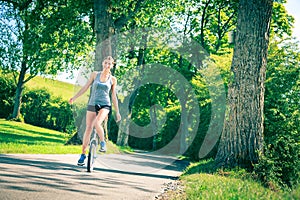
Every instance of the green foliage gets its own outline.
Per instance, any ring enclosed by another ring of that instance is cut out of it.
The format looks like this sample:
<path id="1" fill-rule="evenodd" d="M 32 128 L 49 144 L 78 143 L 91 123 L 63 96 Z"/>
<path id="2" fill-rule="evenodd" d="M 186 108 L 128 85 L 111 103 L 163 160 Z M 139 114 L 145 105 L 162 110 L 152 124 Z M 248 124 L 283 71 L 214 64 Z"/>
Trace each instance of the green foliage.
<path id="1" fill-rule="evenodd" d="M 212 106 L 212 96 L 217 96 L 220 91 L 213 91 L 208 88 L 209 84 L 204 77 L 203 78 L 204 74 L 199 69 L 191 81 L 193 88 L 198 99 L 200 110 L 200 121 L 197 135 L 196 136 L 188 150 L 185 155 L 191 159 L 197 161 L 199 160 L 199 151 L 203 144 L 204 139 L 208 133 L 209 126 L 215 126 L 211 124 Z M 222 78 L 222 83 L 214 82 L 213 88 L 220 88 L 218 84 L 222 84 L 222 87 L 227 88 L 228 81 L 230 78 L 230 71 L 229 71 L 231 63 L 232 54 L 229 54 L 220 56 L 216 55 L 211 55 L 211 58 L 219 71 Z M 214 157 L 217 151 L 218 141 L 208 154 L 207 154 L 205 158 L 209 158 Z M 218 115 L 224 115 L 224 111 L 220 111 Z M 214 77 L 210 73 L 205 75 L 209 77 Z"/>
<path id="2" fill-rule="evenodd" d="M 29 78 L 38 74 L 52 74 L 56 75 L 58 71 L 62 71 L 66 69 L 74 68 L 82 56 L 89 50 L 90 44 L 89 44 L 93 37 L 92 30 L 89 24 L 83 18 L 88 16 L 89 10 L 93 4 L 91 2 L 79 3 L 76 1 L 64 1 L 30 2 L 26 5 L 20 1 L 16 1 L 12 3 L 0 2 L 2 8 L 0 14 L 3 19 L 0 24 L 3 34 L 0 36 L 3 41 L 0 45 L 2 67 L 17 72 L 22 67 L 30 74 Z"/>
<path id="3" fill-rule="evenodd" d="M 51 97 L 58 97 L 62 98 L 62 100 L 68 101 L 70 97 L 72 97 L 75 93 L 75 87 L 73 84 L 60 81 L 48 78 L 46 78 L 39 76 L 37 76 L 33 78 L 33 79 L 26 83 L 26 88 L 31 89 L 29 90 L 40 89 L 44 89 L 48 91 L 51 95 Z"/>
<path id="4" fill-rule="evenodd" d="M 132 147 L 150 150 L 160 149 L 168 144 L 173 140 L 179 138 L 174 138 L 176 134 L 180 135 L 182 130 L 180 129 L 181 123 L 181 113 L 182 109 L 178 98 L 172 91 L 172 89 L 178 89 L 178 86 L 173 85 L 176 79 L 170 75 L 163 78 L 169 81 L 166 85 L 147 84 L 140 87 L 136 84 L 138 94 L 135 99 L 131 117 L 134 122 L 141 126 L 149 126 L 151 121 L 150 116 L 151 107 L 158 104 L 164 108 L 166 121 L 162 122 L 161 118 L 157 116 L 157 122 L 164 123 L 156 134 L 152 133 L 145 133 L 131 126 L 129 132 L 133 135 L 138 135 L 140 138 L 129 136 L 129 143 Z M 208 89 L 208 84 L 202 76 L 200 71 L 196 68 L 200 66 L 194 66 L 183 56 L 163 46 L 157 45 L 157 46 L 143 50 L 144 57 L 144 63 L 159 63 L 164 66 L 170 67 L 177 74 L 182 75 L 192 88 L 192 90 L 199 102 L 200 116 L 199 130 L 191 130 L 197 133 L 196 137 L 193 141 L 188 137 L 190 147 L 185 156 L 195 160 L 199 159 L 199 150 L 208 130 L 211 114 L 211 96 L 217 96 L 220 91 L 213 91 L 210 95 Z M 143 70 L 143 66 L 138 66 L 137 60 L 141 51 L 132 51 L 128 54 L 121 54 L 126 56 L 122 59 L 127 63 L 117 69 L 116 74 L 119 78 L 119 84 L 122 85 L 125 91 L 130 91 L 132 86 L 125 83 L 127 79 L 121 76 L 131 68 L 135 68 L 138 78 L 144 77 Z M 224 87 L 229 77 L 229 73 L 231 54 L 222 56 L 218 56 L 212 57 L 224 80 L 220 85 L 213 85 L 212 87 L 217 88 Z M 180 147 L 180 140 L 171 148 L 178 154 Z M 151 72 L 160 77 L 161 71 L 155 72 Z M 135 72 L 132 72 L 131 80 L 136 76 Z M 216 146 L 213 153 L 208 156 L 213 156 L 216 151 Z M 145 134 L 153 137 L 144 138 Z M 191 119 L 189 126 L 193 129 Z M 211 78 L 212 74 L 205 74 Z M 124 98 L 121 93 L 121 102 Z M 145 66 L 149 68 L 152 66 Z"/>
<path id="5" fill-rule="evenodd" d="M 290 15 L 287 12 L 287 11 L 282 3 L 280 3 L 274 2 L 273 5 L 272 16 L 271 31 L 271 35 L 281 38 L 285 38 L 287 36 L 291 36 L 292 34 L 292 29 L 294 22 L 294 18 Z"/>
<path id="6" fill-rule="evenodd" d="M 270 45 L 266 85 L 265 108 L 265 121 L 264 125 L 265 141 L 265 153 L 261 155 L 259 164 L 255 166 L 255 172 L 263 182 L 267 185 L 271 183 L 280 187 L 287 187 L 291 188 L 296 187 L 299 183 L 300 173 L 300 130 L 299 123 L 300 115 L 299 111 L 300 93 L 300 75 L 300 53 L 297 45 L 287 40 L 279 44 L 275 41 Z"/>
<path id="7" fill-rule="evenodd" d="M 78 104 L 72 109 L 70 104 L 68 102 L 69 98 L 73 95 L 74 85 L 40 77 L 35 77 L 28 85 L 23 95 L 23 104 L 21 108 L 21 114 L 23 121 L 29 124 L 69 133 L 70 134 L 75 132 L 77 126 L 78 128 L 82 122 L 82 117 L 84 116 L 86 108 L 85 105 Z M 13 107 L 15 87 L 16 87 L 12 77 L 9 75 L 5 75 L 1 73 L 0 78 L 1 93 L 0 94 L 0 107 L 1 105 L 0 116 L 3 118 L 9 118 Z M 71 112 L 76 110 L 76 112 Z"/>
<path id="8" fill-rule="evenodd" d="M 59 131 L 71 133 L 74 131 L 75 127 L 73 123 L 73 117 L 71 108 L 68 102 L 64 101 L 60 98 L 51 98 L 51 94 L 47 90 L 43 89 L 32 90 L 28 91 L 24 94 L 22 107 L 21 112 L 23 114 L 25 122 L 33 125 L 48 128 Z"/>
<path id="9" fill-rule="evenodd" d="M 293 188 L 299 184 L 300 173 L 300 148 L 297 142 L 287 135 L 288 136 L 283 136 L 273 141 L 273 143 L 267 146 L 264 155 L 261 155 L 259 163 L 256 165 L 254 170 L 258 177 L 267 187 L 275 188 L 283 188 L 287 187 L 289 188 Z"/>
<path id="10" fill-rule="evenodd" d="M 24 94 L 23 100 L 23 104 L 21 109 L 21 113 L 23 113 L 25 120 L 25 122 L 36 126 L 45 124 L 44 125 L 44 127 L 46 127 L 45 125 L 48 117 L 47 117 L 49 113 L 48 112 L 47 113 L 50 102 L 50 95 L 47 91 L 43 89 L 38 89 L 40 90 L 35 90 L 29 91 Z"/>
<path id="11" fill-rule="evenodd" d="M 175 106 L 174 104 L 174 107 L 170 107 L 166 109 L 167 114 L 166 119 L 165 126 L 164 124 L 163 128 L 159 134 L 158 132 L 157 139 L 157 147 L 158 149 L 163 147 L 165 146 L 174 139 L 175 135 L 179 132 L 180 128 L 180 110 L 179 106 Z M 172 147 L 175 152 L 177 152 L 179 151 L 179 144 L 176 145 Z"/>
<path id="12" fill-rule="evenodd" d="M 29 1 L 25 3 L 21 1 L 0 1 L 1 8 L 0 13 L 1 18 L 0 27 L 3 32 L 0 36 L 1 43 L 0 44 L 0 55 L 1 69 L 13 73 L 17 84 L 15 104 L 12 114 L 12 118 L 19 118 L 19 111 L 22 103 L 21 99 L 24 86 L 28 81 L 38 75 L 57 75 L 58 72 L 78 68 L 86 63 L 82 58 L 91 51 L 91 45 L 93 38 L 92 29 L 87 22 L 88 13 L 90 13 L 93 5 L 91 1 L 80 3 L 71 0 L 63 1 Z"/>
<path id="13" fill-rule="evenodd" d="M 138 132 L 140 129 L 131 128 L 129 132 L 140 137 L 129 137 L 129 144 L 134 148 L 138 148 L 148 150 L 153 150 L 153 142 L 157 143 L 156 144 L 156 149 L 158 149 L 170 142 L 177 133 L 179 124 L 178 119 L 178 110 L 174 110 L 169 112 L 168 109 L 163 109 L 161 113 L 156 106 L 154 110 L 154 105 L 159 105 L 165 108 L 170 107 L 169 103 L 176 107 L 174 95 L 170 90 L 160 85 L 152 84 L 148 84 L 139 88 L 137 97 L 136 97 L 134 106 L 133 107 L 132 118 L 134 122 L 140 126 L 145 127 L 149 125 L 151 121 L 150 113 L 156 112 L 155 113 L 156 122 L 151 122 L 158 128 L 157 133 L 153 134 L 153 127 L 149 127 L 142 132 Z M 174 152 L 178 148 L 174 147 Z M 145 137 L 150 135 L 152 137 Z M 174 119 L 176 121 L 174 124 Z"/>
<path id="14" fill-rule="evenodd" d="M 228 52 L 229 48 L 228 38 L 227 33 L 235 28 L 237 13 L 238 1 L 188 1 L 184 0 L 177 4 L 177 9 L 174 9 L 173 17 L 171 19 L 171 25 L 173 29 L 177 32 L 182 34 L 187 35 L 200 44 L 207 52 L 216 54 L 217 53 L 223 54 Z"/>
<path id="15" fill-rule="evenodd" d="M 14 80 L 13 81 L 12 77 L 6 76 L 0 72 L 0 107 L 1 109 L 0 114 L 0 118 L 8 118 L 12 112 L 13 108 L 14 100 L 14 95 L 16 88 L 16 86 Z"/>

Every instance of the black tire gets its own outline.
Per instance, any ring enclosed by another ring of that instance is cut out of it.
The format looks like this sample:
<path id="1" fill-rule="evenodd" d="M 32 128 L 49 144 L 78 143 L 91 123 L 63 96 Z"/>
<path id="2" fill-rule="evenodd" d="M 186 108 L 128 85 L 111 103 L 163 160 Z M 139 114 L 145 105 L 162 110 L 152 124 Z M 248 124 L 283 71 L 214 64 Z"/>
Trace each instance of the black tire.
<path id="1" fill-rule="evenodd" d="M 87 170 L 88 172 L 92 172 L 93 170 L 94 164 L 96 157 L 97 150 L 97 146 L 95 141 L 91 142 L 91 144 L 89 150 L 87 164 Z"/>

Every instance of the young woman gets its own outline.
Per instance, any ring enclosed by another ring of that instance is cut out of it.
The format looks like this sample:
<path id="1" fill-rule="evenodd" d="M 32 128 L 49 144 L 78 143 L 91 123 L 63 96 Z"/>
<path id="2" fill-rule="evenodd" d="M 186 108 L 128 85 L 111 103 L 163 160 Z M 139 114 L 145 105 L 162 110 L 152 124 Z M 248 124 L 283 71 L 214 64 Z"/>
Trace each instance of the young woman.
<path id="1" fill-rule="evenodd" d="M 83 139 L 82 146 L 82 153 L 78 161 L 78 165 L 84 165 L 84 161 L 86 157 L 86 150 L 89 143 L 91 134 L 94 126 L 100 138 L 100 152 L 106 152 L 106 144 L 104 140 L 104 131 L 102 125 L 103 122 L 108 115 L 111 110 L 111 102 L 109 94 L 111 89 L 112 95 L 112 102 L 114 106 L 116 113 L 116 121 L 121 121 L 121 116 L 119 112 L 118 103 L 116 92 L 117 80 L 114 76 L 111 75 L 111 69 L 114 63 L 114 59 L 110 56 L 109 56 L 104 59 L 102 63 L 103 69 L 100 73 L 96 71 L 92 73 L 89 79 L 85 85 L 81 88 L 77 94 L 70 98 L 69 103 L 73 103 L 77 98 L 83 94 L 92 86 L 91 96 L 88 103 L 86 117 L 86 127 Z"/>

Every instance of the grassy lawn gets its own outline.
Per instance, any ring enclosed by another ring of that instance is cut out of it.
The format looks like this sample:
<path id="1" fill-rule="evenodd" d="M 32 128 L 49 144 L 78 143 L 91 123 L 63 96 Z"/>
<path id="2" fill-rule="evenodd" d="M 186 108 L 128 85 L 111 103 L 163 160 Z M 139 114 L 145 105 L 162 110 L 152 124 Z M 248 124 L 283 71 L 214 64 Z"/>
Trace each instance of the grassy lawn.
<path id="1" fill-rule="evenodd" d="M 68 139 L 68 135 L 57 131 L 47 129 L 34 126 L 28 124 L 0 119 L 0 153 L 13 153 L 36 154 L 80 154 L 81 150 L 81 145 L 65 145 Z M 118 147 L 111 142 L 108 142 L 108 153 L 119 153 L 120 151 Z"/>
<path id="2" fill-rule="evenodd" d="M 205 174 L 194 174 L 192 175 L 184 176 L 180 179 L 184 182 L 185 186 L 186 199 L 192 200 L 201 199 L 205 200 L 212 199 L 225 199 L 223 200 L 232 199 L 246 199 L 244 200 L 253 199 L 253 200 L 260 199 L 270 200 L 272 199 L 276 200 L 283 199 L 296 199 L 296 195 L 294 198 L 286 193 L 279 191 L 273 191 L 264 187 L 258 183 L 252 180 L 244 180 L 237 178 L 223 176 L 219 175 Z"/>
<path id="3" fill-rule="evenodd" d="M 186 200 L 259 200 L 293 200 L 300 199 L 300 187 L 297 188 L 291 191 L 285 191 L 279 190 L 275 191 L 262 186 L 261 184 L 253 179 L 250 174 L 245 171 L 241 170 L 236 170 L 224 172 L 218 171 L 213 172 L 213 167 L 212 160 L 191 164 L 186 170 L 184 174 L 180 177 L 180 181 L 184 189 L 184 192 L 169 192 L 166 199 L 181 200 L 185 199 Z"/>
<path id="4" fill-rule="evenodd" d="M 60 132 L 38 127 L 23 123 L 11 121 L 7 121 L 3 119 L 0 119 L 0 153 L 31 153 L 50 154 L 54 154 L 79 153 L 81 148 L 77 145 L 63 145 L 66 143 L 68 135 Z"/>

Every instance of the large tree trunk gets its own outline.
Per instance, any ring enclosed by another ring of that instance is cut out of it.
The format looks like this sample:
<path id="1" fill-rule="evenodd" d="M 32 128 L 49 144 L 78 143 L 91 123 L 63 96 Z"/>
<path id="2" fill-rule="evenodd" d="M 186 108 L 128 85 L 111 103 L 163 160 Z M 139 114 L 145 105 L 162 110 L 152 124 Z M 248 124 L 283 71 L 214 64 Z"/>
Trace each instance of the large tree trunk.
<path id="1" fill-rule="evenodd" d="M 14 119 L 18 120 L 18 119 L 20 116 L 20 111 L 22 99 L 22 95 L 24 87 L 24 83 L 26 71 L 26 64 L 24 60 L 22 63 L 21 69 L 18 80 L 15 96 L 15 100 L 13 112 L 11 118 Z"/>
<path id="2" fill-rule="evenodd" d="M 96 43 L 95 62 L 94 70 L 102 70 L 102 62 L 104 58 L 108 56 L 112 56 L 114 57 L 112 48 L 111 37 L 114 33 L 113 23 L 112 20 L 111 15 L 108 10 L 111 6 L 111 2 L 108 0 L 96 0 L 94 1 L 95 21 Z"/>
<path id="3" fill-rule="evenodd" d="M 129 132 L 129 128 L 131 116 L 130 115 L 126 116 L 122 115 L 124 116 L 122 116 L 123 118 L 119 126 L 120 126 L 118 133 L 117 142 L 116 144 L 120 146 L 128 146 Z"/>
<path id="4" fill-rule="evenodd" d="M 186 97 L 182 96 L 181 101 L 181 106 L 182 110 L 181 111 L 181 116 L 180 133 L 180 141 L 179 146 L 180 144 L 179 153 L 183 155 L 188 148 L 189 144 L 188 140 L 189 138 L 189 131 L 188 129 L 189 125 L 188 116 L 188 107 L 187 103 L 188 97 Z M 182 92 L 180 93 L 184 94 L 187 92 L 183 91 L 183 88 L 182 87 Z"/>
<path id="5" fill-rule="evenodd" d="M 252 164 L 258 162 L 258 151 L 262 151 L 263 143 L 263 116 L 264 94 L 265 69 L 266 65 L 270 24 L 273 0 L 240 0 L 237 28 L 237 34 L 231 70 L 233 73 L 233 78 L 228 90 L 228 111 L 223 130 L 216 158 L 216 162 L 217 166 L 232 167 L 238 166 L 245 167 L 252 167 Z"/>

